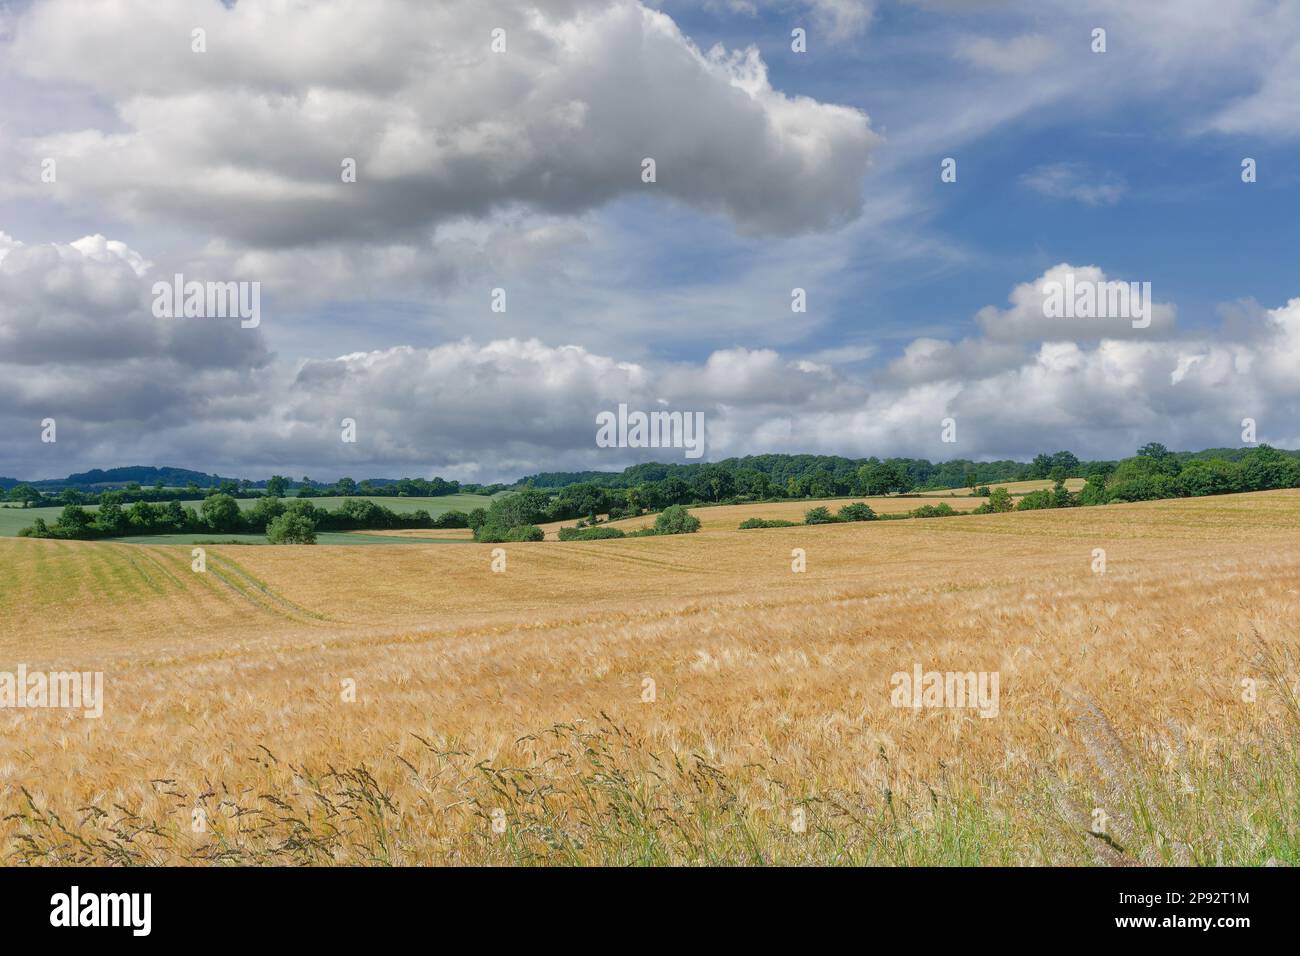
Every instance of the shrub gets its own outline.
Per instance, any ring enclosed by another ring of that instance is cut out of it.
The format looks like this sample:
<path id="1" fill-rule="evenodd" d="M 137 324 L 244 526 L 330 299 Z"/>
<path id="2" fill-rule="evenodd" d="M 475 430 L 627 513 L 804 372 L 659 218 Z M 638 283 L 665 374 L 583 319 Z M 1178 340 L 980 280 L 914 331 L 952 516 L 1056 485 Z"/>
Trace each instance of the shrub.
<path id="1" fill-rule="evenodd" d="M 1009 491 L 1004 487 L 997 487 L 992 490 L 989 496 L 989 505 L 992 512 L 999 513 L 1012 511 L 1013 503 Z"/>
<path id="2" fill-rule="evenodd" d="M 954 516 L 959 514 L 946 503 L 941 503 L 936 505 L 925 505 L 911 511 L 910 515 L 915 518 L 932 518 Z"/>
<path id="3" fill-rule="evenodd" d="M 788 527 L 797 526 L 797 522 L 781 519 L 764 519 L 755 517 L 747 519 L 739 525 L 739 529 L 744 530 L 748 529 L 763 528 Z"/>
<path id="4" fill-rule="evenodd" d="M 532 542 L 544 540 L 544 533 L 542 529 L 535 525 L 522 525 L 510 529 L 506 534 L 504 540 L 508 542 Z"/>
<path id="5" fill-rule="evenodd" d="M 470 527 L 469 517 L 464 511 L 452 510 L 444 513 L 433 519 L 431 527 L 437 529 L 466 528 Z"/>
<path id="6" fill-rule="evenodd" d="M 1078 503 L 1087 506 L 1106 504 L 1110 497 L 1106 487 L 1106 480 L 1104 476 L 1097 474 L 1089 476 L 1084 488 L 1079 492 Z"/>
<path id="7" fill-rule="evenodd" d="M 699 531 L 701 525 L 700 520 L 690 513 L 683 505 L 671 505 L 657 516 L 653 528 L 653 533 L 659 535 L 693 533 Z"/>
<path id="8" fill-rule="evenodd" d="M 315 527 L 310 520 L 298 514 L 284 513 L 270 521 L 267 527 L 267 539 L 270 544 L 312 545 L 316 543 Z"/>
<path id="9" fill-rule="evenodd" d="M 50 531 L 44 519 L 37 517 L 32 526 L 19 529 L 18 536 L 27 537 L 46 538 L 51 536 Z"/>
<path id="10" fill-rule="evenodd" d="M 876 519 L 876 514 L 870 506 L 863 502 L 854 502 L 844 506 L 838 511 L 838 519 L 842 521 L 867 521 Z"/>
<path id="11" fill-rule="evenodd" d="M 1074 507 L 1078 502 L 1077 496 L 1071 494 L 1066 488 L 1063 480 L 1056 482 L 1052 494 L 1054 508 L 1065 508 Z"/>
<path id="12" fill-rule="evenodd" d="M 93 515 L 80 506 L 72 503 L 64 506 L 55 524 L 55 533 L 60 536 L 72 537 L 89 536 L 89 530 L 93 521 Z"/>
<path id="13" fill-rule="evenodd" d="M 1026 494 L 1016 506 L 1015 510 L 1021 511 L 1051 509 L 1055 507 L 1055 497 L 1052 492 L 1046 489 L 1041 489 Z"/>
<path id="14" fill-rule="evenodd" d="M 837 519 L 830 513 L 829 509 L 823 506 L 818 506 L 807 511 L 805 515 L 805 524 L 809 525 L 813 525 L 829 523 L 834 523 Z"/>
<path id="15" fill-rule="evenodd" d="M 563 541 L 580 540 L 591 540 L 621 538 L 626 537 L 626 533 L 621 529 L 608 527 L 562 527 L 559 531 L 559 540 Z"/>
<path id="16" fill-rule="evenodd" d="M 505 543 L 544 540 L 544 532 L 535 525 L 521 525 L 510 528 L 505 528 L 498 524 L 488 523 L 476 530 L 474 536 L 476 541 L 482 543 Z"/>

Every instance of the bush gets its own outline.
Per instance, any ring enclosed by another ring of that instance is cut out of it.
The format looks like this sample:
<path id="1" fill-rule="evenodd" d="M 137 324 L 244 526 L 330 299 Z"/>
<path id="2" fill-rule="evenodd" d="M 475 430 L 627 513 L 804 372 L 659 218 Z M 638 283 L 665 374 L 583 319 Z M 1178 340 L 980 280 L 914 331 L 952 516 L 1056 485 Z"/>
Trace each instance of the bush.
<path id="1" fill-rule="evenodd" d="M 844 506 L 838 511 L 838 519 L 842 521 L 867 521 L 876 519 L 876 514 L 870 506 L 863 502 L 854 502 Z"/>
<path id="2" fill-rule="evenodd" d="M 32 526 L 19 529 L 18 536 L 25 537 L 47 538 L 51 536 L 50 531 L 44 519 L 37 517 Z"/>
<path id="3" fill-rule="evenodd" d="M 474 536 L 475 541 L 482 543 L 506 543 L 544 540 L 544 531 L 535 525 L 521 525 L 506 529 L 498 524 L 488 523 L 476 530 Z"/>
<path id="4" fill-rule="evenodd" d="M 1101 505 L 1107 503 L 1109 499 L 1109 495 L 1106 485 L 1106 480 L 1103 475 L 1090 475 L 1084 487 L 1079 493 L 1077 501 L 1081 505 L 1088 506 Z"/>
<path id="5" fill-rule="evenodd" d="M 807 511 L 805 515 L 805 524 L 810 525 L 833 523 L 837 520 L 830 512 L 829 509 L 823 506 L 819 506 Z"/>
<path id="6" fill-rule="evenodd" d="M 1015 510 L 1021 511 L 1051 509 L 1056 506 L 1054 493 L 1046 489 L 1031 492 L 1025 495 L 1017 505 Z"/>
<path id="7" fill-rule="evenodd" d="M 452 510 L 444 513 L 433 519 L 431 527 L 437 529 L 466 528 L 470 527 L 469 517 L 464 511 Z"/>
<path id="8" fill-rule="evenodd" d="M 267 539 L 270 544 L 311 545 L 316 544 L 316 534 L 314 525 L 310 520 L 298 514 L 284 513 L 270 521 L 267 527 Z"/>
<path id="9" fill-rule="evenodd" d="M 535 525 L 522 525 L 512 528 L 507 532 L 504 540 L 508 542 L 532 542 L 544 540 L 544 533 L 542 529 Z"/>
<path id="10" fill-rule="evenodd" d="M 738 527 L 742 530 L 760 528 L 788 527 L 797 526 L 797 522 L 781 519 L 764 519 L 756 517 L 744 520 Z"/>
<path id="11" fill-rule="evenodd" d="M 621 529 L 608 527 L 562 527 L 559 531 L 559 540 L 563 541 L 580 540 L 591 540 L 621 538 L 626 537 L 626 533 Z"/>
<path id="12" fill-rule="evenodd" d="M 911 517 L 918 518 L 932 518 L 954 516 L 959 514 L 946 503 L 941 503 L 936 505 L 927 505 L 917 508 L 910 512 Z"/>
<path id="13" fill-rule="evenodd" d="M 1009 491 L 1004 487 L 997 487 L 992 490 L 989 496 L 989 503 L 990 511 L 996 513 L 1008 512 L 1012 510 L 1013 504 Z"/>
<path id="14" fill-rule="evenodd" d="M 652 533 L 660 535 L 690 533 L 699 531 L 701 524 L 699 519 L 694 516 L 682 505 L 672 505 L 667 508 L 656 517 Z"/>

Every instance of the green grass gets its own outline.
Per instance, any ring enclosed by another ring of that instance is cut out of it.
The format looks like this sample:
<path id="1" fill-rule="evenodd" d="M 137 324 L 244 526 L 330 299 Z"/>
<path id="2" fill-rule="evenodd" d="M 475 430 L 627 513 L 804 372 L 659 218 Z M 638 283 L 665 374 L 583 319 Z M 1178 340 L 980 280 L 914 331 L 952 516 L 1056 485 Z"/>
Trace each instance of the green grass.
<path id="1" fill-rule="evenodd" d="M 32 525 L 37 517 L 41 517 L 51 524 L 56 520 L 62 509 L 58 507 L 50 508 L 33 508 L 23 509 L 15 507 L 6 507 L 0 506 L 0 536 L 15 537 L 21 528 Z"/>
<path id="2" fill-rule="evenodd" d="M 493 499 L 487 495 L 457 494 L 438 497 L 375 497 L 367 499 L 398 513 L 408 513 L 423 509 L 434 517 L 451 510 L 469 511 L 478 507 L 486 508 Z M 21 528 L 31 526 L 39 516 L 53 526 L 63 507 L 20 508 L 0 506 L 0 537 L 14 537 Z M 317 535 L 320 543 L 350 544 L 395 543 L 425 543 L 449 540 L 437 538 L 437 532 L 431 529 L 429 539 L 406 539 L 382 538 L 363 540 L 367 536 L 334 532 Z M 185 543 L 200 539 L 215 540 L 245 539 L 265 543 L 263 535 L 214 535 L 205 533 L 195 535 L 143 536 L 121 539 L 135 543 Z M 347 499 L 339 497 L 308 498 L 318 508 L 336 509 Z M 241 510 L 248 510 L 257 503 L 257 499 L 239 499 Z M 183 505 L 198 509 L 202 501 L 184 501 Z M 87 511 L 96 511 L 98 506 L 88 504 Z"/>

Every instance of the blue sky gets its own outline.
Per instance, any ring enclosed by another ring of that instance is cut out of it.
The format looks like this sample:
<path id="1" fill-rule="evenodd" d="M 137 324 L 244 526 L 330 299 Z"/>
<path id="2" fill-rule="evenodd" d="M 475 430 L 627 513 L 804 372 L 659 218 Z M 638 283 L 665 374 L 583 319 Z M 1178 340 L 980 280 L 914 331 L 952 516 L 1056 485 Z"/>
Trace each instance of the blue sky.
<path id="1" fill-rule="evenodd" d="M 706 412 L 710 458 L 771 451 L 993 458 L 1067 447 L 1086 457 L 1120 457 L 1148 439 L 1183 448 L 1238 444 L 1242 417 L 1258 418 L 1263 441 L 1299 445 L 1300 292 L 1293 267 L 1300 188 L 1300 7 L 1277 0 L 1187 0 L 1136 5 L 1118 0 L 765 0 L 422 3 L 330 1 L 297 10 L 254 1 L 103 5 L 41 0 L 1 5 L 0 229 L 0 474 L 42 477 L 93 465 L 168 464 L 259 475 L 273 471 L 498 478 L 545 468 L 621 468 L 646 454 L 594 446 L 594 415 L 621 402 Z M 1044 325 L 1033 298 L 1058 271 L 1150 285 L 1161 319 L 1143 333 L 1121 325 Z M 260 283 L 264 317 L 253 330 L 215 317 L 186 325 L 148 315 L 151 283 L 179 272 L 198 280 Z M 359 156 L 359 182 L 338 183 L 339 158 Z M 337 422 L 360 421 L 358 445 L 340 448 Z M 44 417 L 60 420 L 58 444 L 37 440 Z M 639 181 L 641 156 L 657 156 L 658 182 Z M 939 421 L 958 418 L 957 445 L 939 442 Z M 793 288 L 807 290 L 808 313 L 790 312 Z M 808 52 L 791 51 L 791 28 L 807 30 Z M 505 313 L 487 308 L 492 288 L 507 290 Z M 939 181 L 943 158 L 957 160 L 957 182 Z M 1242 158 L 1257 161 L 1258 182 L 1241 182 Z M 506 30 L 507 49 L 489 51 L 491 29 Z M 41 162 L 57 160 L 57 182 L 40 181 Z M 1106 52 L 1091 50 L 1096 27 L 1106 29 Z"/>

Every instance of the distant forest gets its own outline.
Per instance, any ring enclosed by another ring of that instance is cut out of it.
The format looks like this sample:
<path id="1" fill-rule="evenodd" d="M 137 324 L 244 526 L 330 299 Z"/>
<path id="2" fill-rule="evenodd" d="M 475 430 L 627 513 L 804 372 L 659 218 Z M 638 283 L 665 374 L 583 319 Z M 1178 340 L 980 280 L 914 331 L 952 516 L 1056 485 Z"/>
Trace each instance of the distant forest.
<path id="1" fill-rule="evenodd" d="M 329 486 L 301 485 L 295 495 L 288 479 L 275 475 L 259 490 L 228 478 L 203 493 L 200 509 L 180 505 L 185 496 L 201 497 L 198 487 L 167 488 L 159 478 L 151 489 L 134 483 L 117 490 L 85 491 L 70 487 L 48 494 L 28 483 L 9 488 L 5 498 L 22 506 L 64 505 L 52 526 L 39 517 L 19 534 L 34 537 L 80 538 L 201 531 L 266 533 L 271 540 L 310 542 L 316 531 L 403 528 L 470 528 L 479 541 L 541 540 L 540 523 L 580 519 L 579 526 L 659 511 L 669 519 L 644 533 L 679 533 L 691 530 L 683 506 L 843 497 L 871 497 L 957 487 L 971 488 L 976 496 L 989 498 L 982 510 L 1009 510 L 1012 502 L 1004 490 L 990 494 L 988 484 L 1020 480 L 1048 479 L 1056 486 L 1026 495 L 1017 508 L 1057 508 L 1300 487 L 1300 453 L 1262 446 L 1178 454 L 1153 441 L 1119 462 L 1083 462 L 1068 451 L 1037 455 L 1031 463 L 958 461 L 936 465 L 917 459 L 858 460 L 823 456 L 766 455 L 693 465 L 643 464 L 616 474 L 585 472 L 533 476 L 514 486 L 488 486 L 511 493 L 495 496 L 486 508 L 447 512 L 434 518 L 426 509 L 403 515 L 359 498 L 376 495 L 434 497 L 466 491 L 466 486 L 441 480 L 405 479 L 383 486 L 343 479 Z M 308 498 L 327 495 L 348 498 L 336 511 L 314 508 Z M 918 518 L 956 514 L 933 505 L 919 510 Z M 1067 478 L 1087 479 L 1081 491 L 1069 492 L 1063 484 Z M 260 498 L 252 509 L 241 511 L 235 497 Z M 91 502 L 100 506 L 93 515 L 81 507 Z M 845 515 L 845 520 L 868 519 L 868 508 L 861 516 Z M 813 512 L 815 524 L 832 517 Z"/>
<path id="2" fill-rule="evenodd" d="M 120 503 L 198 500 L 217 492 L 237 498 L 284 497 L 437 497 L 456 494 L 491 494 L 528 489 L 554 492 L 579 485 L 626 492 L 641 489 L 641 496 L 667 504 L 856 495 L 874 495 L 975 487 L 992 483 L 1055 478 L 1111 477 L 1123 462 L 1082 460 L 1069 451 L 1039 454 L 1030 462 L 1007 460 L 981 462 L 959 459 L 934 464 L 926 459 L 767 454 L 700 463 L 642 463 L 617 471 L 540 472 L 511 483 L 477 484 L 439 478 L 364 479 L 359 482 L 347 476 L 331 483 L 275 475 L 263 481 L 229 478 L 178 468 L 140 466 L 88 471 L 60 479 L 34 481 L 0 478 L 6 499 L 30 505 L 97 504 L 105 491 L 117 492 Z M 1193 452 L 1172 452 L 1154 441 L 1139 449 L 1137 457 L 1159 458 L 1163 477 L 1177 476 L 1192 462 L 1243 463 L 1259 452 L 1300 461 L 1300 453 L 1263 445 L 1252 448 L 1219 448 Z"/>

